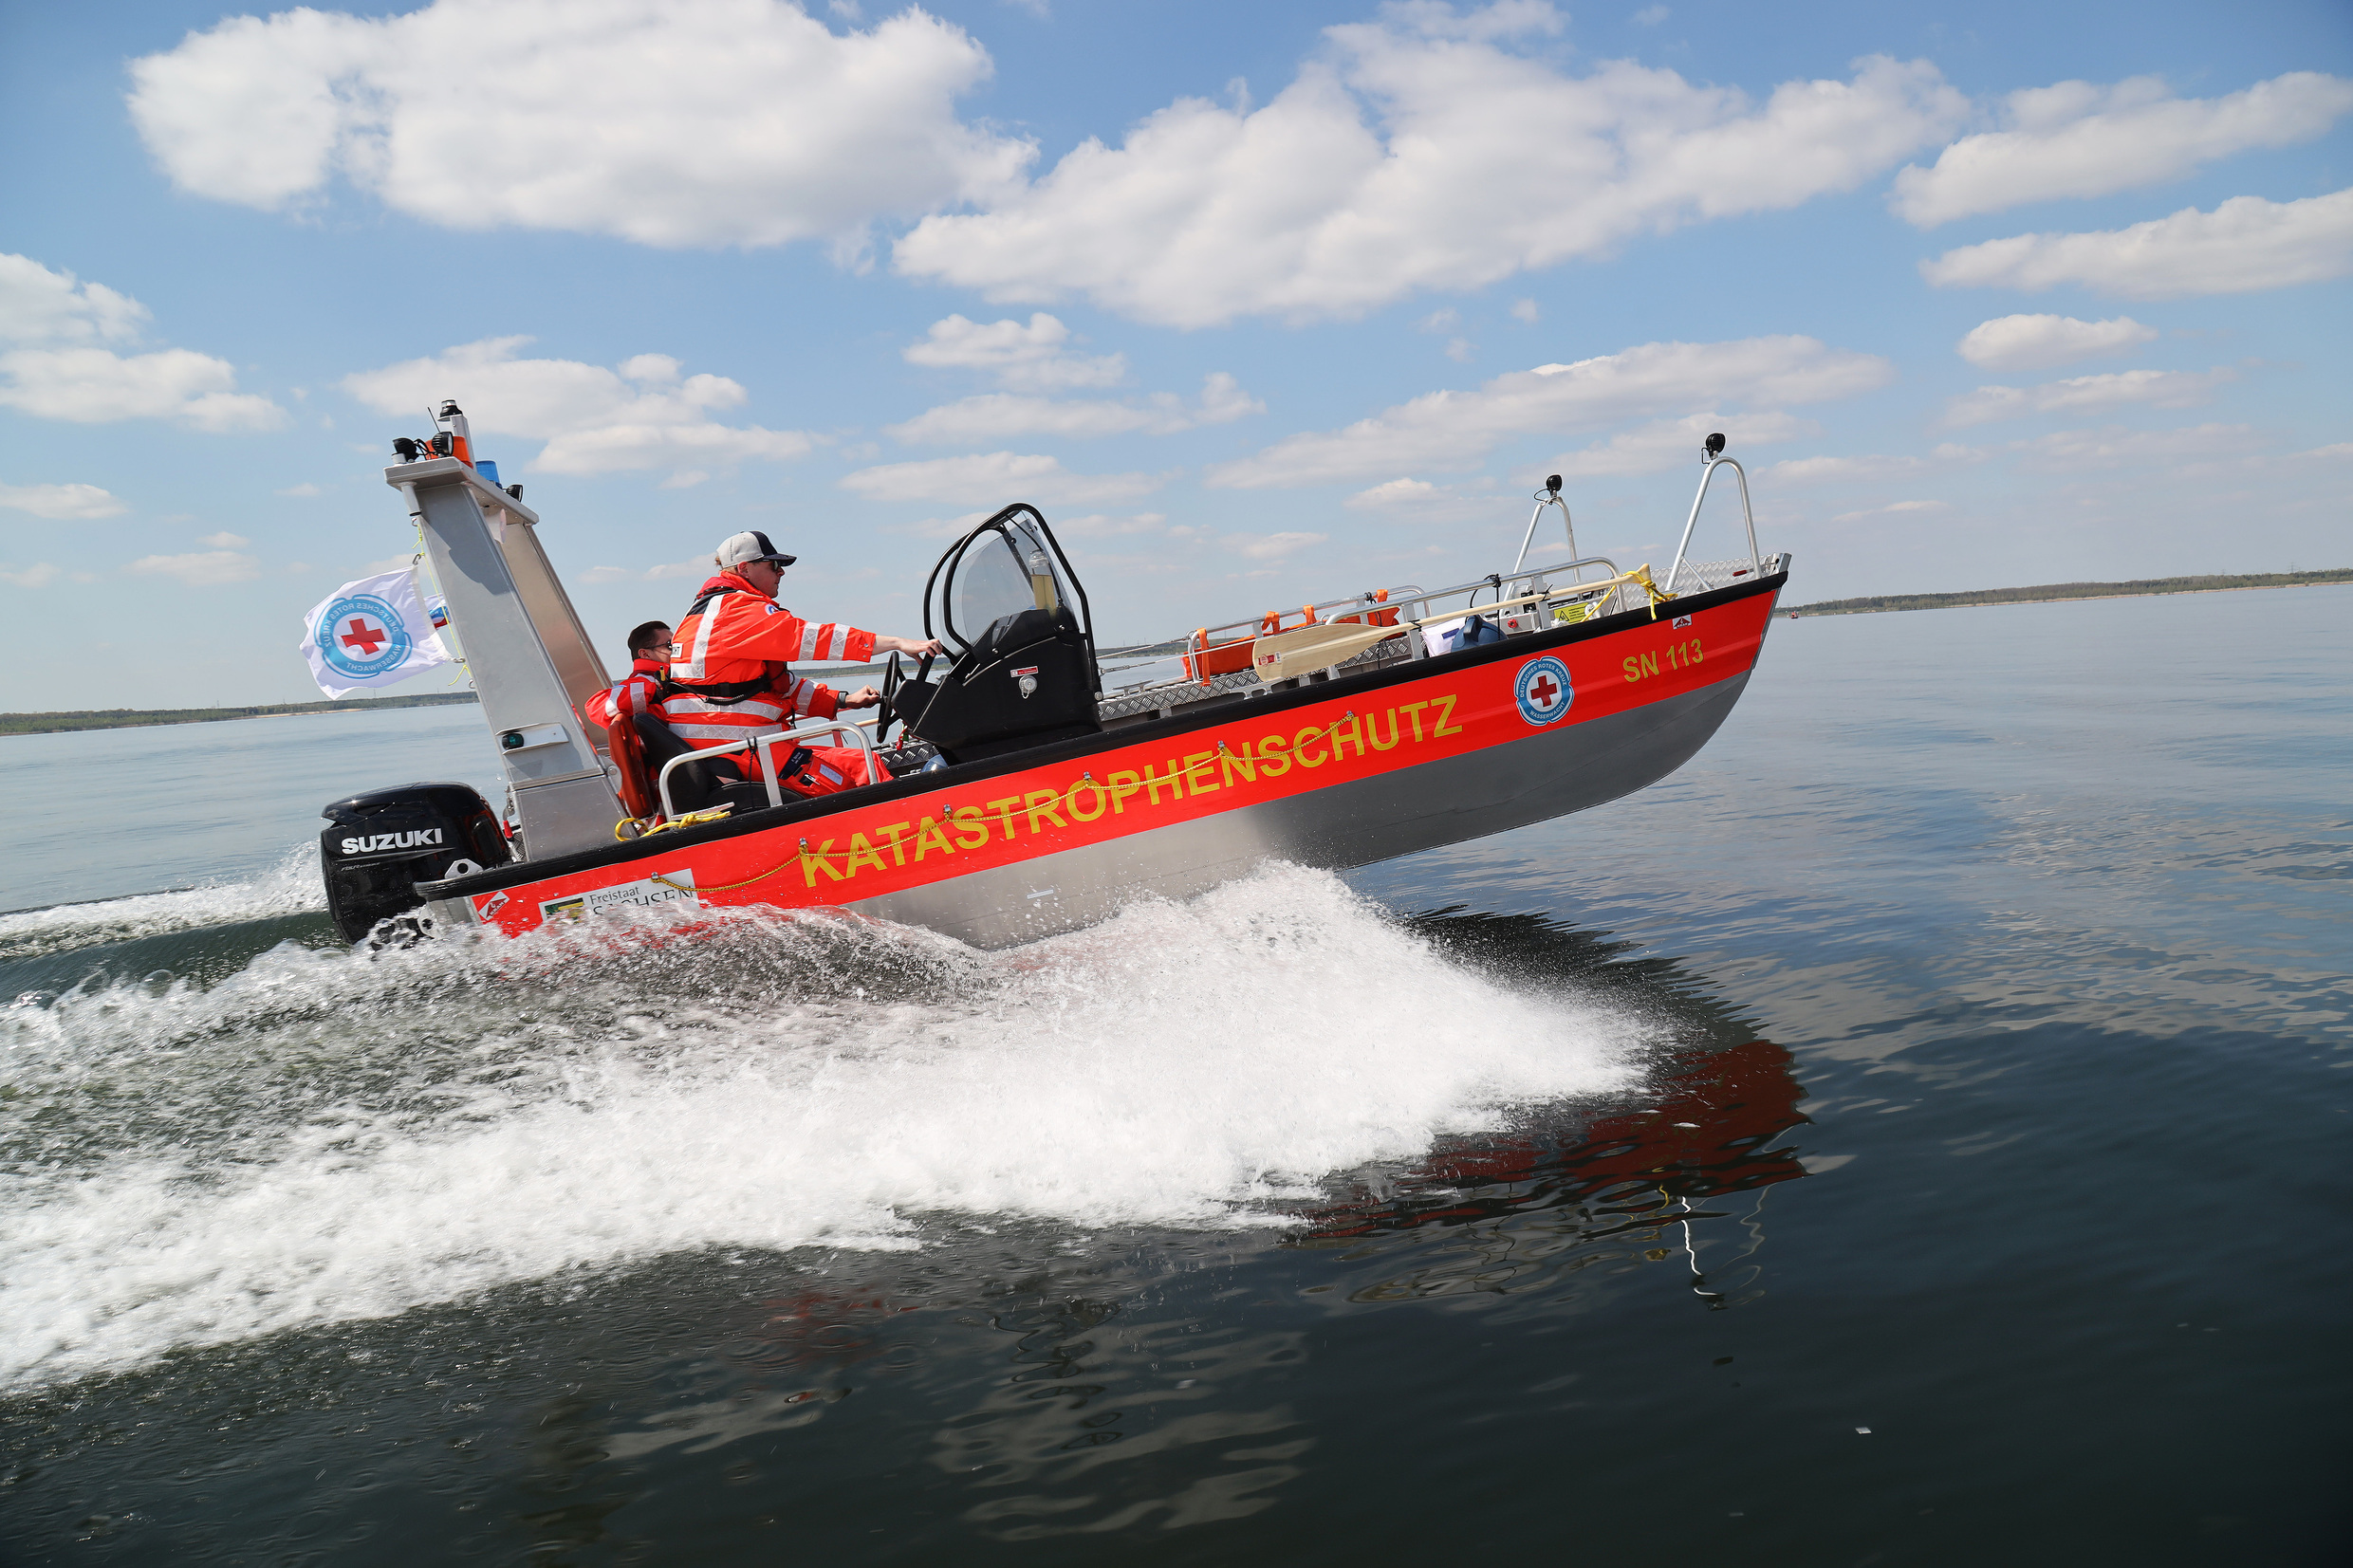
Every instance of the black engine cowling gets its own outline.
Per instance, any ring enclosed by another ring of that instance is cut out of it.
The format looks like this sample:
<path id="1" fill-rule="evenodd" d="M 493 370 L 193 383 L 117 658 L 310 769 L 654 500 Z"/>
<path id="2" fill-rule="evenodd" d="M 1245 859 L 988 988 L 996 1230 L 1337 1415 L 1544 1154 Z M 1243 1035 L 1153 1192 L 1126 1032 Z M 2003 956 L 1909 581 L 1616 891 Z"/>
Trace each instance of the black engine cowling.
<path id="1" fill-rule="evenodd" d="M 484 799 L 471 786 L 454 783 L 419 783 L 356 795 L 322 808 L 331 825 L 322 834 L 321 851 L 330 914 L 345 941 L 360 942 L 382 920 L 406 913 L 422 906 L 416 884 L 509 862 L 511 857 L 501 824 Z"/>
<path id="2" fill-rule="evenodd" d="M 1032 608 L 996 618 L 961 655 L 944 680 L 935 685 L 902 684 L 893 695 L 894 708 L 910 731 L 937 747 L 953 763 L 966 762 L 1099 731 L 1092 654 L 1082 628 L 1066 607 L 1050 610 Z"/>

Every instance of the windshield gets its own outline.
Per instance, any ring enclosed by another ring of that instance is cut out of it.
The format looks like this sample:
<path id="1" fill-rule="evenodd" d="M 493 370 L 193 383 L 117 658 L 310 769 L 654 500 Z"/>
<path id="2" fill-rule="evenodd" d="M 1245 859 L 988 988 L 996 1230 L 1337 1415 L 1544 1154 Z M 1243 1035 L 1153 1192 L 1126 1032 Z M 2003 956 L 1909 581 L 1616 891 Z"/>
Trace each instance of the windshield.
<path id="1" fill-rule="evenodd" d="M 954 629 L 966 642 L 976 639 L 990 623 L 1003 617 L 1032 608 L 1053 611 L 1063 602 L 1056 570 L 1042 540 L 1025 520 L 1014 520 L 984 539 L 974 541 L 957 564 L 954 587 Z"/>

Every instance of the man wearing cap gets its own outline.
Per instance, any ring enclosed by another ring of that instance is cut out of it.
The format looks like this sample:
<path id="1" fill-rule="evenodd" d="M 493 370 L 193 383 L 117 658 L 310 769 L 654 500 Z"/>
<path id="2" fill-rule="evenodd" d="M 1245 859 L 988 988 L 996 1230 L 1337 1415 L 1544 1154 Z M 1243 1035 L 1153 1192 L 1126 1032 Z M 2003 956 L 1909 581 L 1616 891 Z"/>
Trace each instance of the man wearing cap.
<path id="1" fill-rule="evenodd" d="M 834 717 L 840 710 L 873 707 L 880 695 L 869 685 L 849 697 L 790 673 L 793 660 L 862 662 L 882 652 L 921 655 L 941 652 L 938 641 L 884 636 L 832 623 L 811 624 L 774 601 L 781 577 L 796 557 L 777 551 L 763 532 L 732 535 L 713 553 L 718 573 L 701 586 L 690 614 L 677 624 L 661 715 L 681 739 L 700 749 L 777 732 L 799 719 Z M 746 779 L 761 776 L 756 752 L 749 751 L 700 766 L 709 769 L 735 761 Z M 836 766 L 856 761 L 845 747 Z M 814 748 L 830 758 L 834 748 Z"/>

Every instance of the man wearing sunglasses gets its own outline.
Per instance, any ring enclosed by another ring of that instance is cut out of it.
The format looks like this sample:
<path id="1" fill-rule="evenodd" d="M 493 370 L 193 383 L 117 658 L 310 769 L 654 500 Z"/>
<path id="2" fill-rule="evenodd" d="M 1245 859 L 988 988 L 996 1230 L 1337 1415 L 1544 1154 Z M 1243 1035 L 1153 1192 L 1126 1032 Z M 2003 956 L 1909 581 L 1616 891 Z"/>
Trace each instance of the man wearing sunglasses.
<path id="1" fill-rule="evenodd" d="M 796 721 L 874 707 L 880 695 L 871 685 L 848 695 L 790 673 L 793 661 L 863 662 L 884 652 L 921 656 L 942 651 L 937 640 L 896 637 L 834 623 L 812 623 L 775 602 L 781 577 L 796 557 L 778 551 L 763 532 L 732 535 L 713 552 L 718 573 L 701 586 L 692 610 L 677 625 L 660 716 L 679 737 L 697 750 L 777 732 Z M 864 782 L 862 765 L 853 748 L 810 748 L 854 782 Z M 749 750 L 696 766 L 722 769 L 732 762 L 746 780 L 762 776 L 756 752 Z"/>

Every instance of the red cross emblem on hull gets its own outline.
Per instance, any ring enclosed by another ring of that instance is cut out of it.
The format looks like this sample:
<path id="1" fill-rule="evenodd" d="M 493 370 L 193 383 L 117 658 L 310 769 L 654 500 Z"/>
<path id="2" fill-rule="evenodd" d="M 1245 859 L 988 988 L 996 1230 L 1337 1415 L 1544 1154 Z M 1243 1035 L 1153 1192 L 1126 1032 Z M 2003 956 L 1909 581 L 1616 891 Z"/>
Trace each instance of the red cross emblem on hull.
<path id="1" fill-rule="evenodd" d="M 1567 666 L 1556 655 L 1543 655 L 1521 666 L 1514 682 L 1514 694 L 1520 717 L 1532 726 L 1547 726 L 1566 715 L 1575 696 Z"/>
<path id="2" fill-rule="evenodd" d="M 362 618 L 355 616 L 349 620 L 347 631 L 339 637 L 345 647 L 357 649 L 362 657 L 372 657 L 380 646 L 389 641 L 389 636 L 385 632 L 370 624 Z"/>

